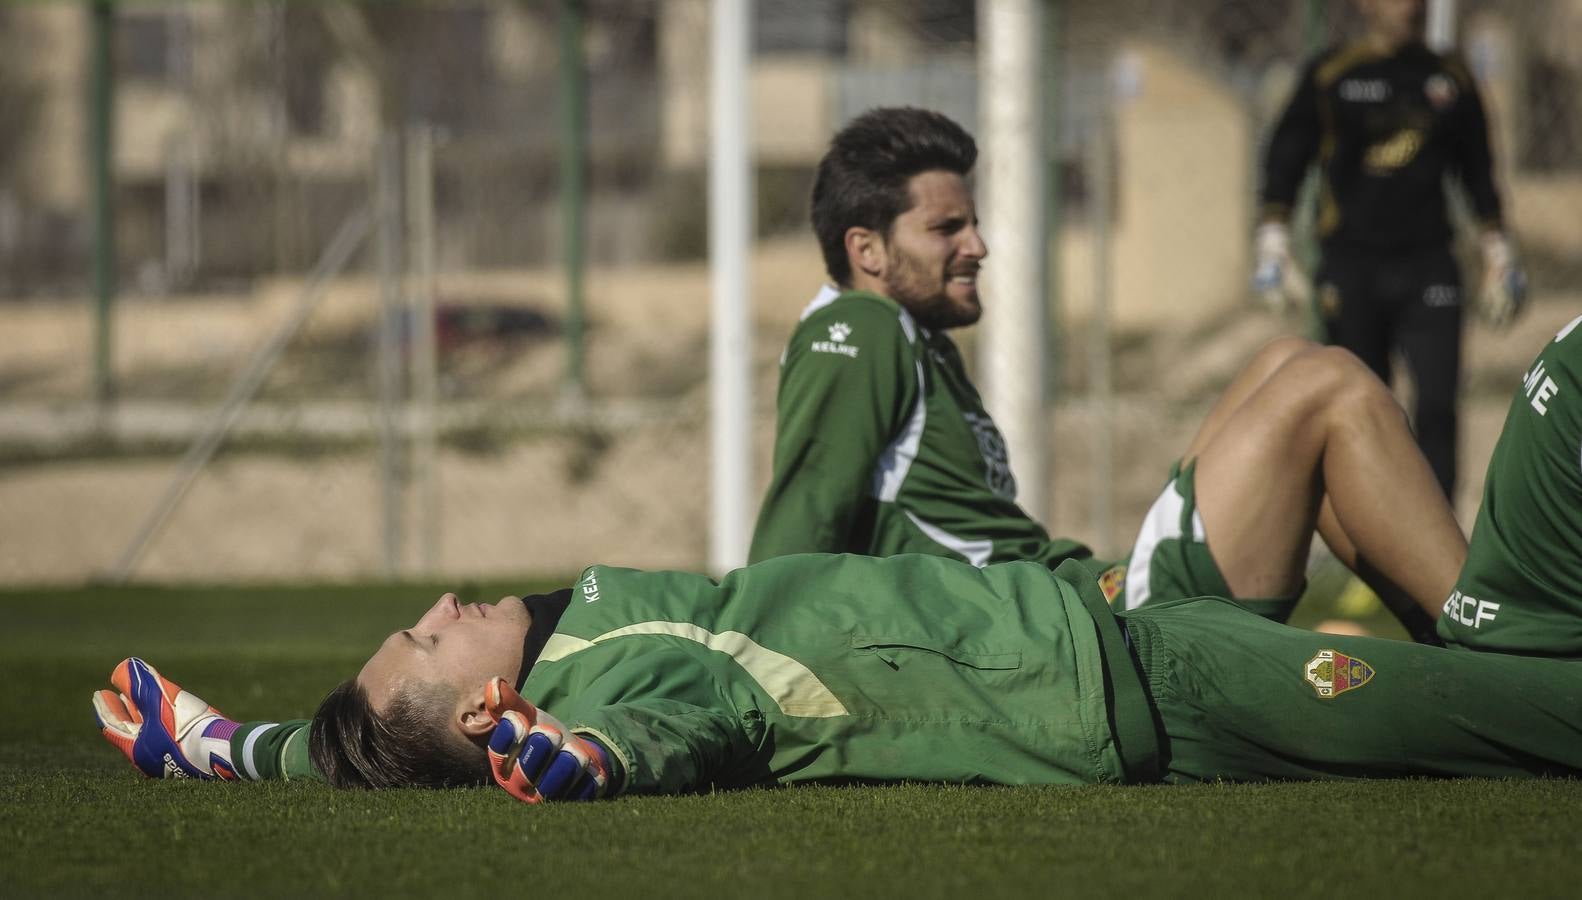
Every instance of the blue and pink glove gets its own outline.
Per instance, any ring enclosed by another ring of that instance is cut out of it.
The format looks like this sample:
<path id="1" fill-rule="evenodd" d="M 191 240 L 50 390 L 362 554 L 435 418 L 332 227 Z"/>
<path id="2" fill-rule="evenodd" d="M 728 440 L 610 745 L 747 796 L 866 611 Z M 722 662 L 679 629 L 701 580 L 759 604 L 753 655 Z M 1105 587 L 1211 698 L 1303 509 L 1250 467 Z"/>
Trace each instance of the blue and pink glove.
<path id="1" fill-rule="evenodd" d="M 573 733 L 564 725 L 520 696 L 504 678 L 498 678 L 486 688 L 485 706 L 497 724 L 490 740 L 488 754 L 494 780 L 514 797 L 531 804 L 547 801 L 590 800 L 604 796 L 608 787 L 610 767 L 606 750 L 591 739 Z"/>
<path id="2" fill-rule="evenodd" d="M 230 736 L 240 727 L 205 701 L 163 677 L 151 666 L 136 657 L 123 660 L 110 675 L 114 691 L 98 690 L 92 698 L 95 716 L 104 738 L 124 754 L 140 772 L 154 778 L 237 779 L 230 757 Z"/>

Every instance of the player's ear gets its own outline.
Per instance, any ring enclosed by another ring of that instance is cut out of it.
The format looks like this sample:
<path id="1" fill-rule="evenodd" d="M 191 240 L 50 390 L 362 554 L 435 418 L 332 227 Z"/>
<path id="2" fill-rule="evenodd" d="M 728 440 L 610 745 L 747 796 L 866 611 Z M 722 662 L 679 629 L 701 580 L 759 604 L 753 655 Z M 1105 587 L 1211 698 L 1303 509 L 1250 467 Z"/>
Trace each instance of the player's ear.
<path id="1" fill-rule="evenodd" d="M 845 232 L 844 240 L 848 259 L 854 271 L 860 271 L 872 277 L 882 277 L 887 265 L 887 252 L 881 233 L 870 229 L 853 226 Z"/>
<path id="2" fill-rule="evenodd" d="M 458 699 L 454 715 L 455 724 L 462 735 L 472 740 L 487 740 L 492 733 L 497 721 L 486 710 L 485 693 L 488 684 L 484 682 L 471 691 L 464 691 Z"/>

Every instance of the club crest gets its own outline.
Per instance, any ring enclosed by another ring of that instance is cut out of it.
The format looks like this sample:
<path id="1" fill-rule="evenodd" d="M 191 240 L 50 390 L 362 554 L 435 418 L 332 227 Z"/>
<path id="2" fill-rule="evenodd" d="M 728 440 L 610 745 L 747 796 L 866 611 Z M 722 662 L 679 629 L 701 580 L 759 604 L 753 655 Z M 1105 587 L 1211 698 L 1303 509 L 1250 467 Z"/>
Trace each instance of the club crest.
<path id="1" fill-rule="evenodd" d="M 1099 586 L 1107 603 L 1113 603 L 1124 587 L 1127 569 L 1126 563 L 1118 563 L 1105 570 L 1099 578 Z"/>
<path id="2" fill-rule="evenodd" d="M 1324 649 L 1307 662 L 1304 672 L 1305 679 L 1314 689 L 1320 699 L 1332 699 L 1348 691 L 1362 687 L 1374 677 L 1375 670 L 1366 662 L 1331 649 Z"/>

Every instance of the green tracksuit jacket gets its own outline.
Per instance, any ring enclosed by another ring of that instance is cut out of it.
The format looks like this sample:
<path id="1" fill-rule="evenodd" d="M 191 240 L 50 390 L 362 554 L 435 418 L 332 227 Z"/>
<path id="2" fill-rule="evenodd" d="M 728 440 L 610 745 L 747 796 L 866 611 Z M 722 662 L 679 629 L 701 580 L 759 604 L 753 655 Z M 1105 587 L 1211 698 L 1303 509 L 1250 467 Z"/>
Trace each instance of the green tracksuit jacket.
<path id="1" fill-rule="evenodd" d="M 1155 776 L 1158 743 L 1142 687 L 1095 581 L 1075 562 L 1053 574 L 1036 563 L 1003 564 L 980 570 L 939 558 L 912 555 L 885 559 L 850 556 L 786 557 L 734 572 L 717 584 L 699 575 L 593 567 L 584 574 L 559 625 L 526 680 L 523 694 L 610 749 L 616 761 L 618 792 L 675 793 L 706 788 L 837 780 L 1038 784 L 1115 782 Z"/>
<path id="2" fill-rule="evenodd" d="M 1158 738 L 1140 678 L 1096 581 L 1075 561 L 1053 573 L 1038 563 L 1009 563 L 978 569 L 946 559 L 915 554 L 885 559 L 848 555 L 806 555 L 777 559 L 733 572 L 717 583 L 701 575 L 595 566 L 586 570 L 554 632 L 520 687 L 523 695 L 571 727 L 599 739 L 614 755 L 617 792 L 674 793 L 708 788 L 815 781 L 932 781 L 1019 784 L 1071 784 L 1152 779 L 1157 776 Z M 233 757 L 245 778 L 313 776 L 306 754 L 306 722 L 249 723 L 232 738 Z"/>

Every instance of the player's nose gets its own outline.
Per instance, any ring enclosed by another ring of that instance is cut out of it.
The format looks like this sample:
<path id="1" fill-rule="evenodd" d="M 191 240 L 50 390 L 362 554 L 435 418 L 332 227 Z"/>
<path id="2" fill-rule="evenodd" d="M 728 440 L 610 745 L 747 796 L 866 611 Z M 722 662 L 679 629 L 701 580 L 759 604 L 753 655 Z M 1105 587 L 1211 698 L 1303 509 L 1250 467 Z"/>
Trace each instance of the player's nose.
<path id="1" fill-rule="evenodd" d="M 989 250 L 978 226 L 970 226 L 963 230 L 963 243 L 960 249 L 960 255 L 966 258 L 980 260 L 988 256 Z"/>
<path id="2" fill-rule="evenodd" d="M 429 629 L 442 625 L 446 622 L 458 618 L 460 614 L 459 610 L 458 599 L 454 593 L 446 593 L 440 597 L 432 607 L 419 619 L 416 628 L 420 630 Z"/>

